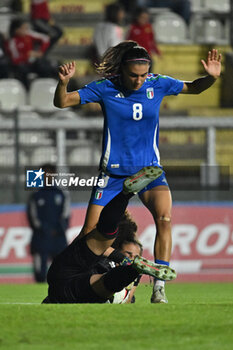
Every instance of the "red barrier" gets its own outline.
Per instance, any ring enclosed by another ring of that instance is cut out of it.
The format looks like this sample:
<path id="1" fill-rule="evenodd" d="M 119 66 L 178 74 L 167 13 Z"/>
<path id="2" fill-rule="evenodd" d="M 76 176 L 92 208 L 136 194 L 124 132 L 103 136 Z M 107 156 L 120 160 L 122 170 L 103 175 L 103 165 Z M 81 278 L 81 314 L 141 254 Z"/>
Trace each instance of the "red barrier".
<path id="1" fill-rule="evenodd" d="M 177 281 L 233 281 L 233 207 L 229 206 L 215 206 L 175 205 L 173 209 L 172 225 L 173 245 L 173 249 L 171 265 L 177 270 L 178 274 Z M 23 209 L 10 212 L 0 212 L 0 283 L 7 282 L 32 282 L 31 258 L 29 254 L 29 245 L 31 234 L 24 211 Z M 141 206 L 129 206 L 129 210 L 136 221 L 138 225 L 139 238 L 143 244 L 144 248 L 144 256 L 153 260 L 153 245 L 155 234 L 155 228 L 152 217 L 148 210 Z M 84 221 L 86 207 L 73 207 L 72 214 L 71 224 L 67 234 L 68 240 L 71 241 L 79 232 Z"/>

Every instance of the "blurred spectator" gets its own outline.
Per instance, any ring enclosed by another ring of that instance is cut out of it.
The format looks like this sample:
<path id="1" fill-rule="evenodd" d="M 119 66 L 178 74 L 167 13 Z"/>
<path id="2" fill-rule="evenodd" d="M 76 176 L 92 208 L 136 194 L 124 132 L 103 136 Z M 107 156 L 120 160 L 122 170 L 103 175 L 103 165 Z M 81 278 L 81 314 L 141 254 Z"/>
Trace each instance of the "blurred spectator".
<path id="1" fill-rule="evenodd" d="M 10 36 L 6 43 L 6 52 L 8 53 L 12 67 L 15 78 L 21 80 L 27 89 L 29 89 L 30 80 L 29 77 L 29 73 L 36 73 L 40 77 L 56 77 L 57 73 L 56 66 L 53 66 L 51 62 L 45 57 L 46 50 L 48 49 L 50 41 L 48 36 L 30 30 L 28 23 L 24 20 L 19 18 L 14 18 L 11 23 L 9 32 Z"/>
<path id="2" fill-rule="evenodd" d="M 143 47 L 148 51 L 149 55 L 156 54 L 161 57 L 161 52 L 158 47 L 156 42 L 155 37 L 151 23 L 149 21 L 149 15 L 148 10 L 144 7 L 138 7 L 135 12 L 135 14 L 133 22 L 130 27 L 127 37 L 128 40 L 132 40 L 137 42 L 139 45 Z"/>
<path id="3" fill-rule="evenodd" d="M 65 193 L 62 190 L 55 186 L 43 187 L 31 195 L 28 202 L 27 211 L 28 220 L 33 231 L 31 243 L 30 247 L 33 260 L 34 277 L 37 282 L 46 282 L 47 266 L 49 259 L 52 259 L 64 249 L 66 248 L 67 244 L 66 236 L 65 234 L 68 227 L 70 214 L 70 206 L 69 199 Z M 56 171 L 55 165 L 47 164 L 41 167 L 48 178 Z"/>
<path id="4" fill-rule="evenodd" d="M 0 32 L 0 79 L 4 78 L 8 78 L 9 76 L 10 69 L 9 66 L 9 61 L 5 53 L 4 44 L 4 38 L 2 34 Z"/>
<path id="5" fill-rule="evenodd" d="M 95 29 L 94 34 L 94 42 L 95 48 L 97 52 L 97 57 L 100 58 L 108 48 L 116 45 L 124 40 L 124 31 L 122 27 L 122 24 L 125 17 L 125 13 L 123 8 L 119 3 L 114 3 L 107 6 L 105 10 L 105 18 L 104 22 L 98 23 Z"/>
<path id="6" fill-rule="evenodd" d="M 50 38 L 50 48 L 59 40 L 63 33 L 62 29 L 58 26 L 56 25 L 54 21 L 51 17 L 47 0 L 31 0 L 31 20 L 34 31 L 35 30 L 44 34 L 48 35 Z"/>

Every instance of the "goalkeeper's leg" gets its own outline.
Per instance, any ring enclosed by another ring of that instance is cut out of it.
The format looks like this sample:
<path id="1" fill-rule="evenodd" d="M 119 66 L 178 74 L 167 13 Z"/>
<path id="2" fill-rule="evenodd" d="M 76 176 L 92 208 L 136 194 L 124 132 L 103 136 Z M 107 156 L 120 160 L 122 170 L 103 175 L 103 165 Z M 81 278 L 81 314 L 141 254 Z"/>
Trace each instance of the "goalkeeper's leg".
<path id="1" fill-rule="evenodd" d="M 113 269 L 108 272 L 102 276 L 95 275 L 91 277 L 90 282 L 91 286 L 97 295 L 108 297 L 116 292 L 120 291 L 131 283 L 141 274 L 146 274 L 151 276 L 156 277 L 162 280 L 172 280 L 176 278 L 176 273 L 174 270 L 167 266 L 156 264 L 142 257 L 136 256 L 134 260 L 130 262 L 130 260 L 123 259 L 122 264 L 128 264 L 125 266 L 120 266 Z"/>

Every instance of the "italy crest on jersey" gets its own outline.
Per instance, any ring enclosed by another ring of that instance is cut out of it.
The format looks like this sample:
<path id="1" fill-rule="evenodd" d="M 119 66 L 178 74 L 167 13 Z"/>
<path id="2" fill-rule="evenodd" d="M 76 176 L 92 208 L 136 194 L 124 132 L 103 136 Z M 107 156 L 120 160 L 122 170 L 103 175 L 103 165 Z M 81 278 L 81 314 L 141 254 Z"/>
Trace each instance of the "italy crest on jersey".
<path id="1" fill-rule="evenodd" d="M 100 190 L 98 189 L 95 194 L 95 198 L 98 200 L 102 198 L 103 192 L 103 190 Z"/>
<path id="2" fill-rule="evenodd" d="M 154 95 L 154 89 L 152 88 L 147 88 L 146 90 L 147 98 L 149 99 L 153 99 Z"/>

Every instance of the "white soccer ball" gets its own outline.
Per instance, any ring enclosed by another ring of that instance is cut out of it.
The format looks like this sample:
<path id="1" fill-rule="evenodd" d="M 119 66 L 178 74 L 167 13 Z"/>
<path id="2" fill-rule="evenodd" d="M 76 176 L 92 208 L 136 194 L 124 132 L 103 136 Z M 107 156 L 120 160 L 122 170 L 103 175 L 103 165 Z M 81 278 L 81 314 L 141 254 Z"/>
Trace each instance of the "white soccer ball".
<path id="1" fill-rule="evenodd" d="M 123 304 L 127 302 L 125 301 L 127 301 L 129 297 L 129 293 L 130 291 L 124 288 L 120 292 L 116 292 L 113 296 L 113 298 L 112 303 L 115 304 Z"/>

